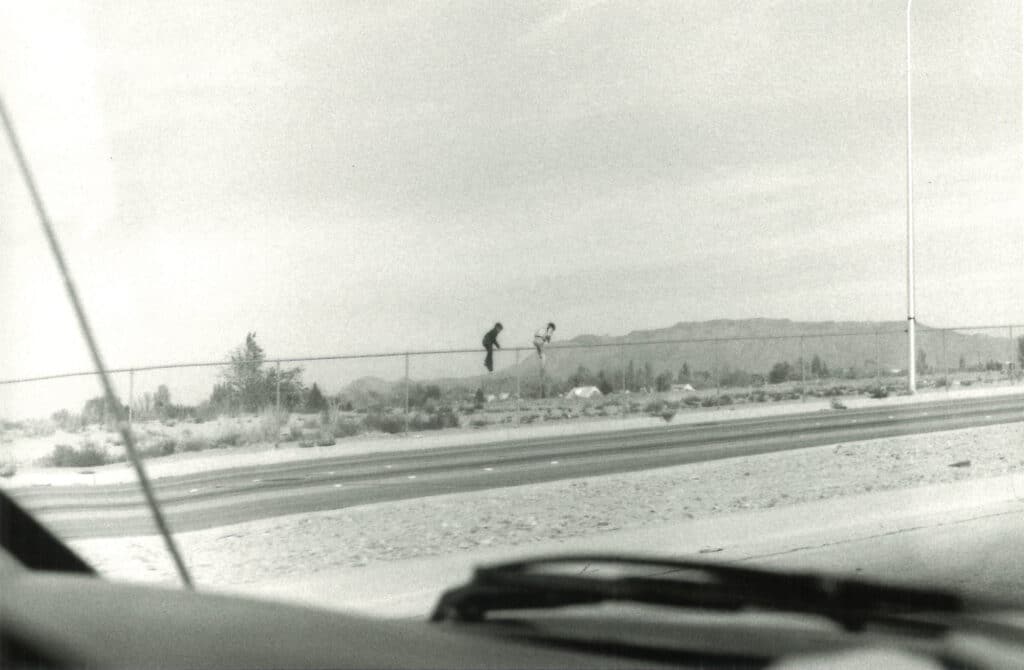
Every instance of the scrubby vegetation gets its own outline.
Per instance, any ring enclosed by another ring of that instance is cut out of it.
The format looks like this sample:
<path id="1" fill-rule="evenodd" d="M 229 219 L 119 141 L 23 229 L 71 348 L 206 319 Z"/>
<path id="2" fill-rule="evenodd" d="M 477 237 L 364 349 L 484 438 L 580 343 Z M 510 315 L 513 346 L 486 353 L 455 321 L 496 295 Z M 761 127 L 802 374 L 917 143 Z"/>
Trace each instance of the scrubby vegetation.
<path id="1" fill-rule="evenodd" d="M 49 458 L 55 467 L 92 467 L 104 465 L 113 461 L 105 448 L 92 441 L 87 440 L 81 443 L 77 448 L 66 444 L 59 444 L 54 447 Z"/>

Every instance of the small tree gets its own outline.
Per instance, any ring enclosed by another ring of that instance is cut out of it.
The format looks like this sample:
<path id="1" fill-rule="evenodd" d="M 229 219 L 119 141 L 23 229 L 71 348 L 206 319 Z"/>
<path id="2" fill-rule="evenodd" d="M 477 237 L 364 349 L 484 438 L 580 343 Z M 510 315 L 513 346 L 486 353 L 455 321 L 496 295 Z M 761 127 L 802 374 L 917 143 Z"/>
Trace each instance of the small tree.
<path id="1" fill-rule="evenodd" d="M 923 349 L 919 348 L 917 352 L 916 361 L 916 367 L 918 372 L 922 374 L 928 372 L 928 368 L 926 358 L 926 354 Z"/>
<path id="2" fill-rule="evenodd" d="M 776 384 L 783 382 L 789 379 L 792 374 L 794 369 L 789 362 L 777 362 L 771 369 L 768 376 L 769 383 Z"/>
<path id="3" fill-rule="evenodd" d="M 306 400 L 306 410 L 309 412 L 320 412 L 327 409 L 327 402 L 325 398 L 318 387 L 317 383 L 314 382 Z"/>
<path id="4" fill-rule="evenodd" d="M 1019 336 L 1017 339 L 1018 349 L 1017 353 L 1018 365 L 1018 370 L 1024 370 L 1024 336 Z"/>
<path id="5" fill-rule="evenodd" d="M 153 396 L 153 408 L 158 417 L 165 417 L 171 406 L 171 395 L 168 388 L 165 384 L 160 384 Z"/>
<path id="6" fill-rule="evenodd" d="M 677 380 L 679 384 L 684 384 L 689 382 L 691 378 L 690 375 L 690 370 L 687 362 L 684 362 L 678 374 Z"/>
<path id="7" fill-rule="evenodd" d="M 230 355 L 230 364 L 223 374 L 228 389 L 241 408 L 247 411 L 254 412 L 262 408 L 265 400 L 265 378 L 261 369 L 265 359 L 264 350 L 257 344 L 255 332 L 248 332 L 244 344 L 235 349 Z"/>
<path id="8" fill-rule="evenodd" d="M 658 392 L 670 391 L 672 385 L 673 377 L 671 372 L 666 371 L 659 374 L 655 379 L 655 387 Z"/>

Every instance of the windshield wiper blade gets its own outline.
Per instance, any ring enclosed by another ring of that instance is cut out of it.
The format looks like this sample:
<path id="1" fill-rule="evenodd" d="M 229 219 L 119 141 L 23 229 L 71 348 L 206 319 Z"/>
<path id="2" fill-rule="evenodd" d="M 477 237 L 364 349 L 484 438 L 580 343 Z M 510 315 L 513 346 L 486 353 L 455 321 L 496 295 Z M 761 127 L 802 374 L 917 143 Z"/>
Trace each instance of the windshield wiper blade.
<path id="1" fill-rule="evenodd" d="M 840 578 L 811 573 L 787 573 L 713 562 L 642 558 L 616 555 L 567 555 L 512 562 L 477 568 L 470 583 L 444 593 L 431 617 L 431 621 L 481 621 L 492 611 L 551 608 L 612 602 L 627 602 L 683 608 L 724 611 L 755 610 L 816 615 L 831 619 L 849 630 L 861 630 L 867 623 L 888 624 L 917 629 L 923 633 L 938 633 L 949 628 L 949 616 L 993 611 L 999 604 L 970 601 L 953 592 L 875 583 L 860 579 Z M 612 570 L 625 576 L 600 576 Z M 585 568 L 570 573 L 572 566 Z"/>

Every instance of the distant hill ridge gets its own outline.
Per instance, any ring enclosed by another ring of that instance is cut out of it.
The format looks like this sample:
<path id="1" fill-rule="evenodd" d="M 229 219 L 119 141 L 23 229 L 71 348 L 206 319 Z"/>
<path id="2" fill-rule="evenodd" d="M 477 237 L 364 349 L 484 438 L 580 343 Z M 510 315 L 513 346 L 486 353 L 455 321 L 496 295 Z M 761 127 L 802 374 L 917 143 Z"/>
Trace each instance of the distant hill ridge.
<path id="1" fill-rule="evenodd" d="M 753 318 L 740 320 L 724 319 L 696 322 L 680 322 L 665 328 L 632 331 L 625 335 L 604 335 L 582 334 L 561 342 L 556 338 L 548 350 L 547 372 L 552 378 L 564 380 L 581 366 L 596 374 L 602 370 L 616 377 L 632 363 L 636 369 L 649 364 L 655 374 L 670 372 L 675 378 L 684 365 L 692 372 L 739 370 L 764 375 L 778 362 L 788 362 L 796 366 L 801 357 L 809 368 L 815 355 L 831 372 L 854 371 L 861 376 L 907 368 L 906 321 L 796 321 L 788 319 Z M 982 335 L 949 331 L 945 334 L 918 321 L 917 348 L 924 353 L 926 368 L 936 372 L 958 369 L 962 356 L 967 367 L 991 360 L 1002 362 L 1011 360 L 1015 346 L 1004 332 Z M 521 378 L 537 377 L 538 359 L 531 353 L 518 363 Z M 478 384 L 482 374 L 468 377 L 439 379 L 420 383 L 437 383 L 445 387 L 462 384 Z M 362 379 L 349 386 L 365 392 L 369 387 L 380 392 L 387 383 L 379 379 Z M 515 365 L 494 371 L 496 379 L 504 379 L 516 375 Z M 591 349 L 578 345 L 605 345 Z M 683 342 L 660 343 L 667 340 Z"/>

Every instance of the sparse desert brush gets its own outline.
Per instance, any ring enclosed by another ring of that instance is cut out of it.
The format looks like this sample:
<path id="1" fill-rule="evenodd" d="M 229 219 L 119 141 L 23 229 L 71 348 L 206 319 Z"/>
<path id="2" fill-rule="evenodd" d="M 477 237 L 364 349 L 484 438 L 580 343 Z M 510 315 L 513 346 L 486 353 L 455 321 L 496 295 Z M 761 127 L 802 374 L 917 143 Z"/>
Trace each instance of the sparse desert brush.
<path id="1" fill-rule="evenodd" d="M 662 411 L 660 415 L 663 420 L 667 423 L 672 421 L 676 414 L 676 410 L 667 408 Z"/>
<path id="2" fill-rule="evenodd" d="M 189 452 L 206 450 L 214 447 L 214 445 L 209 439 L 202 437 L 190 437 L 181 441 L 177 447 L 177 451 L 182 452 Z"/>
<path id="3" fill-rule="evenodd" d="M 422 412 L 415 414 L 411 419 L 409 425 L 412 430 L 437 430 L 452 427 L 459 427 L 460 421 L 458 414 L 449 408 L 445 408 L 433 413 Z"/>
<path id="4" fill-rule="evenodd" d="M 476 418 L 471 421 L 470 425 L 475 428 L 481 428 L 485 427 L 490 424 L 486 419 L 480 418 Z"/>
<path id="5" fill-rule="evenodd" d="M 831 408 L 838 410 L 844 410 L 848 407 L 841 401 L 837 398 L 833 398 L 830 403 Z"/>
<path id="6" fill-rule="evenodd" d="M 880 385 L 872 387 L 868 390 L 868 395 L 872 398 L 876 399 L 880 399 L 888 397 L 889 393 L 889 389 L 883 385 Z"/>
<path id="7" fill-rule="evenodd" d="M 162 457 L 174 454 L 177 449 L 177 441 L 169 437 L 161 437 L 160 439 L 140 445 L 138 449 L 140 455 L 145 458 Z"/>
<path id="8" fill-rule="evenodd" d="M 55 433 L 57 428 L 53 421 L 47 420 L 30 420 L 24 424 L 24 432 L 27 437 L 47 437 Z"/>
<path id="9" fill-rule="evenodd" d="M 109 454 L 105 448 L 92 441 L 87 440 L 81 443 L 77 448 L 64 444 L 55 445 L 50 457 L 52 464 L 57 467 L 92 467 L 104 465 L 109 461 Z"/>
<path id="10" fill-rule="evenodd" d="M 404 432 L 406 423 L 405 417 L 399 414 L 387 414 L 378 412 L 374 412 L 367 415 L 365 419 L 365 426 L 370 430 L 375 430 L 386 433 L 393 434 Z"/>
<path id="11" fill-rule="evenodd" d="M 17 470 L 17 465 L 13 458 L 9 456 L 0 457 L 0 477 L 7 478 L 13 477 Z"/>
<path id="12" fill-rule="evenodd" d="M 213 446 L 218 447 L 232 447 L 244 444 L 244 435 L 240 430 L 234 429 L 229 429 L 221 432 L 213 439 Z"/>
<path id="13" fill-rule="evenodd" d="M 659 400 L 655 400 L 650 402 L 645 406 L 644 411 L 649 414 L 659 414 L 664 408 L 664 402 Z"/>
<path id="14" fill-rule="evenodd" d="M 333 419 L 329 426 L 331 432 L 335 438 L 341 438 L 353 436 L 363 432 L 364 428 L 362 420 L 356 419 L 350 419 L 338 416 Z"/>

